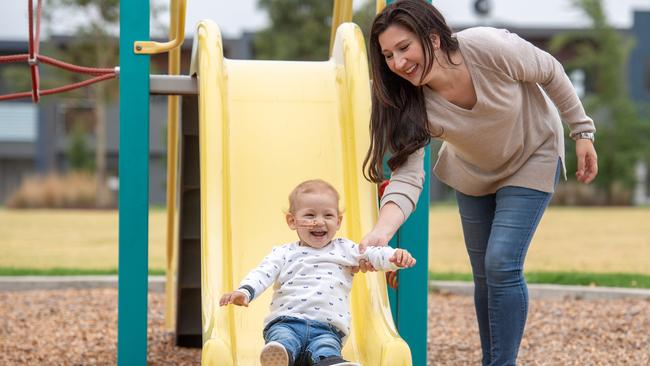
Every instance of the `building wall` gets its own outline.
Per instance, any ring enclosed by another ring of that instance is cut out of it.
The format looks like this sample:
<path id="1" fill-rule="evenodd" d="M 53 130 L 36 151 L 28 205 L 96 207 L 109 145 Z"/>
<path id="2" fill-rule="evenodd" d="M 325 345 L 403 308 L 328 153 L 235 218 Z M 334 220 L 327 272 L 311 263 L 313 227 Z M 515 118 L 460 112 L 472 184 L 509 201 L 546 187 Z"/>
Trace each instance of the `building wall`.
<path id="1" fill-rule="evenodd" d="M 631 98 L 636 102 L 642 106 L 641 113 L 647 113 L 641 117 L 650 122 L 650 115 L 646 115 L 650 110 L 650 11 L 634 11 L 634 25 L 632 29 L 632 36 L 634 37 L 635 45 L 631 53 L 628 74 L 628 78 Z M 650 204 L 650 173 L 650 162 L 639 161 L 636 167 L 637 179 L 638 179 L 634 197 L 635 204 Z"/>
<path id="2" fill-rule="evenodd" d="M 43 97 L 37 106 L 27 99 L 17 102 L 0 102 L 0 206 L 4 203 L 8 195 L 19 186 L 22 180 L 29 175 L 67 172 L 69 168 L 66 153 L 68 146 L 70 134 L 66 125 L 70 123 L 70 111 L 87 109 L 89 132 L 84 138 L 94 159 L 95 142 L 92 117 L 93 102 L 89 100 L 70 99 L 69 93 Z M 167 98 L 162 96 L 151 96 L 150 129 L 149 195 L 151 204 L 164 206 L 166 197 L 166 148 Z M 119 106 L 114 104 L 107 107 L 106 145 L 107 178 L 114 183 L 118 177 L 119 143 Z M 251 49 L 252 33 L 244 33 L 240 39 L 224 39 L 224 55 L 230 58 L 252 58 Z M 27 42 L 0 41 L 0 55 L 26 53 Z M 182 73 L 186 74 L 189 70 L 192 44 L 192 39 L 187 39 L 183 45 L 181 57 Z M 165 74 L 167 69 L 167 58 L 166 54 L 152 56 L 152 73 Z M 0 95 L 13 92 L 2 76 L 7 65 L 0 65 Z M 53 37 L 55 43 L 64 48 L 70 37 Z"/>
<path id="3" fill-rule="evenodd" d="M 34 159 L 37 136 L 37 119 L 38 112 L 37 108 L 30 103 L 12 102 L 6 102 L 0 105 L 0 204 L 4 202 L 9 194 L 19 186 L 22 179 L 34 171 Z"/>
<path id="4" fill-rule="evenodd" d="M 650 15 L 650 11 L 636 11 L 634 14 L 634 25 L 632 29 L 632 35 L 634 38 L 635 46 L 630 55 L 629 72 L 629 79 L 630 95 L 636 102 L 643 103 L 650 105 Z"/>
<path id="5" fill-rule="evenodd" d="M 33 168 L 34 164 L 33 160 L 28 158 L 4 158 L 0 160 L 0 203 L 4 203 L 8 196 L 18 188 L 23 180 L 34 172 Z"/>

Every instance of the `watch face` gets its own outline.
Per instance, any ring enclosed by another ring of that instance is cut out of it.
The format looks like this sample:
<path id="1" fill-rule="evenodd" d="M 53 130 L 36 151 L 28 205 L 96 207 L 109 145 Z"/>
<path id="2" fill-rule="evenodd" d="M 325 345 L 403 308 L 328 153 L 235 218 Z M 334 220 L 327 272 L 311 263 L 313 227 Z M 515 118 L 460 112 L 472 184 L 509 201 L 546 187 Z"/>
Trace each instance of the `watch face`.
<path id="1" fill-rule="evenodd" d="M 594 133 L 584 132 L 580 134 L 580 138 L 583 139 L 589 139 L 593 141 L 594 139 Z"/>
<path id="2" fill-rule="evenodd" d="M 593 143 L 594 139 L 594 133 L 590 132 L 583 132 L 576 134 L 573 138 L 574 140 L 583 139 L 588 139 L 592 141 Z"/>

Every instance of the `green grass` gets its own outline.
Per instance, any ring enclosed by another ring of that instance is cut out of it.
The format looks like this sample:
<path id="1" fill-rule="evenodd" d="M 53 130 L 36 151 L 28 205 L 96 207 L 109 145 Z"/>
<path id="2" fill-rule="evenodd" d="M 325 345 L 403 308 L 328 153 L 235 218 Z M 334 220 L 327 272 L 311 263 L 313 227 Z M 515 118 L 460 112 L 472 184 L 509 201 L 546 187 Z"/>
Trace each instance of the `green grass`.
<path id="1" fill-rule="evenodd" d="M 542 283 L 650 288 L 650 231 L 646 228 L 650 218 L 650 208 L 573 208 L 551 207 L 544 216 L 531 245 L 526 260 L 527 278 L 530 283 Z M 0 276 L 40 275 L 44 276 L 85 275 L 117 275 L 118 257 L 118 211 L 102 210 L 16 210 L 0 209 Z M 453 204 L 431 206 L 428 266 L 434 279 L 455 280 L 471 280 L 469 262 L 463 240 L 458 211 Z M 163 207 L 155 207 L 149 213 L 149 274 L 163 274 L 166 264 L 166 216 Z"/>
<path id="2" fill-rule="evenodd" d="M 577 285 L 588 286 L 619 287 L 630 288 L 650 288 L 650 275 L 640 274 L 618 273 L 560 272 L 529 272 L 525 274 L 527 283 L 540 284 Z M 438 273 L 430 272 L 430 280 L 460 281 L 472 281 L 472 275 L 468 273 Z"/>
<path id="3" fill-rule="evenodd" d="M 527 283 L 596 286 L 634 288 L 650 288 L 650 275 L 621 273 L 587 273 L 565 272 L 532 272 L 526 274 Z M 86 269 L 64 268 L 36 269 L 0 267 L 0 276 L 73 276 L 96 275 L 117 275 L 117 268 L 107 269 Z M 459 281 L 472 281 L 472 276 L 468 273 L 436 273 L 430 272 L 430 280 L 436 280 Z M 165 271 L 162 269 L 149 269 L 149 275 L 164 275 Z"/>
<path id="4" fill-rule="evenodd" d="M 29 268 L 0 267 L 0 276 L 77 276 L 100 275 L 117 275 L 118 271 L 117 268 L 105 269 L 92 269 L 70 268 L 51 268 L 45 269 Z M 165 270 L 163 269 L 149 269 L 149 275 L 165 275 Z"/>
<path id="5" fill-rule="evenodd" d="M 650 275 L 622 273 L 588 273 L 566 272 L 531 272 L 526 274 L 526 279 L 528 283 L 537 284 L 552 284 L 571 285 L 594 286 L 616 287 L 631 288 L 650 288 Z M 37 269 L 23 268 L 0 267 L 0 276 L 76 276 L 99 275 L 117 275 L 117 268 L 107 269 L 86 269 L 64 268 Z M 472 276 L 468 273 L 438 273 L 430 272 L 430 280 L 460 281 L 472 281 Z M 165 275 L 165 269 L 149 269 L 149 275 Z"/>

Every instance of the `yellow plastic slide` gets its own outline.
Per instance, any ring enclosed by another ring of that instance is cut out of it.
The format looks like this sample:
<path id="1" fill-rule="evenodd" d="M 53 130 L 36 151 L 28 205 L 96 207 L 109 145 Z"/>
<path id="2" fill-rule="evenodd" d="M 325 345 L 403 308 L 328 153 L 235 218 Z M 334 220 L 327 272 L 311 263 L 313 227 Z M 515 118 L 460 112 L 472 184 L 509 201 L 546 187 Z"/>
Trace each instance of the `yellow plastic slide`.
<path id="1" fill-rule="evenodd" d="M 199 125 L 201 204 L 201 272 L 203 341 L 202 360 L 203 365 L 242 366 L 259 365 L 259 353 L 263 345 L 262 328 L 270 300 L 271 288 L 248 307 L 219 307 L 220 295 L 235 288 L 246 273 L 257 265 L 273 246 L 296 240 L 295 232 L 288 229 L 284 219 L 288 194 L 295 185 L 306 179 L 321 178 L 331 182 L 341 194 L 344 217 L 340 235 L 358 242 L 371 228 L 377 216 L 376 187 L 362 178 L 362 162 L 369 143 L 368 125 L 370 111 L 369 78 L 363 38 L 356 24 L 346 23 L 338 27 L 332 59 L 323 62 L 249 61 L 223 59 L 221 32 L 213 22 L 205 21 L 198 25 L 193 52 L 191 72 L 197 75 L 199 86 Z M 351 301 L 353 329 L 343 352 L 344 357 L 367 366 L 411 366 L 410 349 L 397 333 L 391 316 L 383 273 L 355 276 Z"/>

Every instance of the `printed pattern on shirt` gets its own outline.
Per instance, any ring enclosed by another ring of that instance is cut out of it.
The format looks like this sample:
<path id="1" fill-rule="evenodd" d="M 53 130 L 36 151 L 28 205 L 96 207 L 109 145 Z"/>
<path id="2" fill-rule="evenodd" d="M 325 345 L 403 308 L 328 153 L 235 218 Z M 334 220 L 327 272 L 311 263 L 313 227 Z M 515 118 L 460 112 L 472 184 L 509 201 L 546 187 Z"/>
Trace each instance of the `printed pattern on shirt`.
<path id="1" fill-rule="evenodd" d="M 265 325 L 279 316 L 288 316 L 319 321 L 333 325 L 347 335 L 350 330 L 350 319 L 349 298 L 353 277 L 349 267 L 358 265 L 360 259 L 367 259 L 377 270 L 384 271 L 395 270 L 399 268 L 389 261 L 396 250 L 390 247 L 368 247 L 363 256 L 359 252 L 358 245 L 347 239 L 334 239 L 326 246 L 320 249 L 302 246 L 295 242 L 276 247 L 263 259 L 259 266 L 251 271 L 241 283 L 240 287 L 249 286 L 254 290 L 253 299 L 257 297 L 273 284 L 274 293 L 270 305 L 270 313 L 265 320 Z"/>

